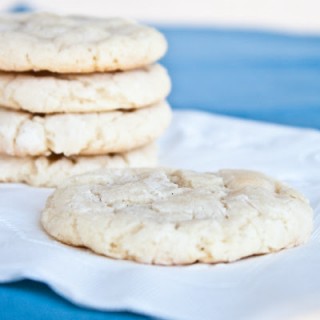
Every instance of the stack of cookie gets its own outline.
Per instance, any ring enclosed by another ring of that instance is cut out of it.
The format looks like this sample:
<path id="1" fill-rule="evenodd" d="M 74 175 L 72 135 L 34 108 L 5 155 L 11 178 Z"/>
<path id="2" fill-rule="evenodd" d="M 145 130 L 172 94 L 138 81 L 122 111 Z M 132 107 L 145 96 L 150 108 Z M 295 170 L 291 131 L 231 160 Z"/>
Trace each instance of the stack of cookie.
<path id="1" fill-rule="evenodd" d="M 101 168 L 126 167 L 146 167 L 156 165 L 156 152 L 153 143 L 163 132 L 170 122 L 171 114 L 170 108 L 165 100 L 170 90 L 170 79 L 165 69 L 155 62 L 164 55 L 167 45 L 163 36 L 157 30 L 123 19 L 99 19 L 83 17 L 62 17 L 50 14 L 38 13 L 0 16 L 0 114 L 0 181 L 11 182 L 23 182 L 38 186 L 55 186 L 68 176 Z"/>

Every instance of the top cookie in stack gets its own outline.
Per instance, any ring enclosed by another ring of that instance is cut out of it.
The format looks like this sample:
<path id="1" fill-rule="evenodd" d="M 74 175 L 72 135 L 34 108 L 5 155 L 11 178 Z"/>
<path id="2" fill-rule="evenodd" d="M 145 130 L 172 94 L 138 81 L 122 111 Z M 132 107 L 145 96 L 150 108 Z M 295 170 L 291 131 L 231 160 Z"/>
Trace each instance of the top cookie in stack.
<path id="1" fill-rule="evenodd" d="M 170 122 L 171 116 L 170 106 L 164 101 L 170 90 L 170 80 L 166 70 L 155 62 L 165 54 L 168 45 L 162 34 L 154 29 L 126 19 L 114 18 L 107 19 L 71 16 L 67 17 L 43 13 L 0 16 L 0 181 L 23 182 L 39 186 L 56 186 L 67 176 L 104 167 L 151 166 L 155 164 L 156 156 L 153 143 L 163 132 Z"/>

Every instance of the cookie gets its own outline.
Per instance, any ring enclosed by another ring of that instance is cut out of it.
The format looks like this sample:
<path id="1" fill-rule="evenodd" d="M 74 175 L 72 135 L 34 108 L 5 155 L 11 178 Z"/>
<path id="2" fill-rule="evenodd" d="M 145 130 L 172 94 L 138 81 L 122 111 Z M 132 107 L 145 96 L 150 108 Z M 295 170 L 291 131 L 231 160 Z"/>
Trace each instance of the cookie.
<path id="1" fill-rule="evenodd" d="M 170 90 L 170 80 L 166 70 L 158 64 L 135 70 L 123 72 L 86 74 L 66 74 L 34 73 L 0 73 L 0 105 L 9 108 L 37 113 L 76 112 L 87 112 L 106 111 L 120 109 L 128 109 L 144 107 L 158 102 L 166 98 Z"/>
<path id="2" fill-rule="evenodd" d="M 254 255 L 275 252 L 284 248 L 294 247 L 307 241 L 312 229 L 313 212 L 306 199 L 295 190 L 279 182 L 260 173 L 241 170 L 223 170 L 216 173 L 202 173 L 156 168 L 158 169 L 140 169 L 104 170 L 89 174 L 73 177 L 60 186 L 49 198 L 41 218 L 44 229 L 53 237 L 67 244 L 87 247 L 97 253 L 118 259 L 128 259 L 144 263 L 168 265 L 202 262 L 206 263 L 227 262 Z"/>
<path id="3" fill-rule="evenodd" d="M 23 14 L 3 14 L 0 18 L 0 70 L 17 72 L 26 71 L 47 71 L 61 73 L 85 73 L 133 69 L 153 63 L 163 56 L 167 49 L 167 44 L 163 35 L 155 29 L 141 25 L 131 20 L 116 18 L 99 18 L 76 16 L 62 16 L 46 13 L 25 13 Z"/>
<path id="4" fill-rule="evenodd" d="M 152 106 L 132 111 L 116 111 L 97 113 L 37 115 L 25 112 L 13 111 L 4 108 L 0 108 L 0 153 L 15 156 L 35 156 L 57 154 L 62 154 L 67 156 L 74 155 L 94 155 L 128 151 L 150 143 L 160 136 L 168 125 L 171 118 L 171 110 L 167 103 L 162 102 Z"/>
<path id="5" fill-rule="evenodd" d="M 46 157 L 42 156 L 38 157 L 16 157 L 0 155 L 0 181 L 5 182 L 26 183 L 33 186 L 42 187 L 57 187 L 62 181 L 71 176 L 85 173 L 91 171 L 104 168 L 147 167 L 152 167 L 156 165 L 157 161 L 156 145 L 152 144 L 144 147 L 123 153 L 103 155 L 99 156 L 79 156 L 65 157 L 60 155 L 56 156 Z"/>

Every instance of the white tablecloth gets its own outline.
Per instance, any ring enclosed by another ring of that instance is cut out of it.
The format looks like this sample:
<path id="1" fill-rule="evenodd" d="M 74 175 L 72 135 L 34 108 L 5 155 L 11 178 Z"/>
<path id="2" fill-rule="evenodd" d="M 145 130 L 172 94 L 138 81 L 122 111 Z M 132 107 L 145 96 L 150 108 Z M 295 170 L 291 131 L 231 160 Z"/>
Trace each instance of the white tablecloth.
<path id="1" fill-rule="evenodd" d="M 39 280 L 46 283 L 56 292 L 76 304 L 103 310 L 130 310 L 168 319 L 236 320 L 243 319 L 291 319 L 320 309 L 320 227 L 320 135 L 319 131 L 298 129 L 185 111 L 175 113 L 172 125 L 160 142 L 160 161 L 162 165 L 208 171 L 223 168 L 245 168 L 259 170 L 291 184 L 307 196 L 315 210 L 315 228 L 310 242 L 306 245 L 274 254 L 250 258 L 229 264 L 203 265 L 199 264 L 181 267 L 148 266 L 126 261 L 117 261 L 96 255 L 87 250 L 74 248 L 58 243 L 45 234 L 39 223 L 40 212 L 52 190 L 32 188 L 23 185 L 5 184 L 0 185 L 0 281 L 4 282 L 24 278 Z"/>

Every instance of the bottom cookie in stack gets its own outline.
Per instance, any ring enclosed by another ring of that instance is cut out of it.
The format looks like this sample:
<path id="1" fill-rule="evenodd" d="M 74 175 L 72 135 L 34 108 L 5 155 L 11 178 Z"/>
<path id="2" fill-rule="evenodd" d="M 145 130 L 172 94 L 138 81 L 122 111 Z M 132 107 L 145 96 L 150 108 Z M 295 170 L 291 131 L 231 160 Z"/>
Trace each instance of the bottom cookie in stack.
<path id="1" fill-rule="evenodd" d="M 17 157 L 5 155 L 0 155 L 0 182 L 6 182 L 25 183 L 39 187 L 55 187 L 60 184 L 63 180 L 71 176 L 99 169 L 108 168 L 143 167 L 154 167 L 157 163 L 157 149 L 155 144 L 150 144 L 143 147 L 126 152 L 95 156 L 72 156 L 68 157 L 60 155 L 52 155 L 48 157 L 43 156 L 35 157 Z"/>

